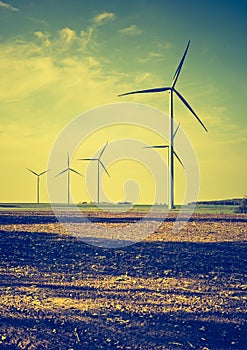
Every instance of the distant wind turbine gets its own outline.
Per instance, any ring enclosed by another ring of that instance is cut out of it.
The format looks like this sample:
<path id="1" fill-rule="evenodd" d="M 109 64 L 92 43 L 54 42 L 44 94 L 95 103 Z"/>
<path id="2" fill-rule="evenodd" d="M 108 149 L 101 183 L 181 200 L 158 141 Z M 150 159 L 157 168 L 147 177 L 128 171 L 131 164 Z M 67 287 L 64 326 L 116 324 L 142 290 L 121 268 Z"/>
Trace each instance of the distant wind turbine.
<path id="1" fill-rule="evenodd" d="M 185 99 L 175 88 L 175 87 L 185 59 L 190 44 L 189 40 L 184 53 L 174 75 L 171 86 L 167 87 L 156 88 L 129 92 L 118 95 L 118 96 L 122 96 L 134 94 L 145 93 L 152 93 L 169 91 L 170 97 L 169 102 L 170 126 L 169 135 L 170 133 L 169 157 L 170 175 L 169 198 L 169 207 L 170 209 L 174 208 L 174 130 L 174 119 L 173 98 L 174 92 L 178 97 L 185 105 L 190 111 L 206 131 L 208 131 L 204 124 L 202 122 L 189 104 Z"/>
<path id="2" fill-rule="evenodd" d="M 48 172 L 48 170 L 44 171 L 40 173 L 37 173 L 32 170 L 28 168 L 25 168 L 37 177 L 37 203 L 40 203 L 40 176 L 42 176 L 44 174 Z"/>
<path id="3" fill-rule="evenodd" d="M 100 200 L 100 164 L 102 167 L 109 177 L 110 177 L 110 175 L 104 165 L 101 160 L 101 158 L 105 150 L 108 143 L 109 142 L 107 142 L 101 151 L 98 158 L 81 158 L 77 160 L 90 161 L 97 161 L 97 174 L 98 172 L 97 181 L 97 202 L 99 206 Z"/>
<path id="4" fill-rule="evenodd" d="M 68 188 L 68 198 L 67 200 L 69 205 L 70 203 L 70 171 L 71 171 L 79 175 L 80 176 L 84 176 L 72 168 L 70 166 L 70 158 L 68 152 L 67 155 L 67 163 L 68 167 L 64 170 L 57 174 L 56 177 L 61 175 L 62 174 L 66 172 L 68 172 L 67 176 Z"/>

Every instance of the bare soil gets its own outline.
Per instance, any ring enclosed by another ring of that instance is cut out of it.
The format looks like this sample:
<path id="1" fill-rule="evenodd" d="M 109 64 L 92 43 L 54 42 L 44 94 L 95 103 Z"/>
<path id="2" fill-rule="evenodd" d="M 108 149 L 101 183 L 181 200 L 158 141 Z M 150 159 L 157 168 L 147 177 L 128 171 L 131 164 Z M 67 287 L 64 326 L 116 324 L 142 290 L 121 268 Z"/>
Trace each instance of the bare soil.
<path id="1" fill-rule="evenodd" d="M 246 349 L 246 309 L 247 291 L 246 270 L 246 251 L 247 215 L 195 215 L 177 234 L 172 231 L 175 215 L 170 215 L 151 236 L 141 242 L 119 249 L 109 249 L 92 246 L 68 234 L 54 216 L 52 212 L 10 210 L 0 212 L 0 349 L 59 349 L 63 350 L 92 349 L 225 349 Z M 85 214 L 99 225 L 109 226 L 116 225 L 125 225 L 130 221 L 142 219 L 143 213 L 122 213 L 114 214 L 90 212 Z"/>

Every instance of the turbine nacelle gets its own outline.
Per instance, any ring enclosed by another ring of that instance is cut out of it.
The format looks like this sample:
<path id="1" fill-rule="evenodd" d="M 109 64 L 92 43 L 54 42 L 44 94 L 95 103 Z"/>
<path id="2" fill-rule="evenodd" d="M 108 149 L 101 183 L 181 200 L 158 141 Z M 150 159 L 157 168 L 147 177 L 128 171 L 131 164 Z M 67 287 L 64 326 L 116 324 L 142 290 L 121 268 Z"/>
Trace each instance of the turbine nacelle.
<path id="1" fill-rule="evenodd" d="M 72 168 L 68 168 L 64 170 L 57 174 L 55 177 L 57 177 L 68 171 L 71 171 L 77 174 L 78 175 L 83 176 L 81 177 L 85 176 L 83 175 Z"/>
<path id="2" fill-rule="evenodd" d="M 150 93 L 156 93 L 163 92 L 167 91 L 174 92 L 177 96 L 190 111 L 202 126 L 206 132 L 207 131 L 208 131 L 206 127 L 186 100 L 175 88 L 175 86 L 177 82 L 179 76 L 190 44 L 190 40 L 189 39 L 187 46 L 180 62 L 177 68 L 173 78 L 172 83 L 170 87 L 162 87 L 149 89 L 141 90 L 134 91 L 120 94 L 118 97 L 135 94 Z"/>
<path id="3" fill-rule="evenodd" d="M 98 177 L 97 181 L 98 197 L 98 205 L 100 202 L 100 180 L 99 169 L 100 165 L 109 177 L 110 177 L 110 175 L 106 168 L 101 160 L 101 158 L 107 146 L 108 142 L 107 141 L 105 145 L 102 149 L 99 154 L 98 158 L 81 158 L 77 160 L 88 161 L 97 161 L 98 165 Z"/>
<path id="4" fill-rule="evenodd" d="M 192 108 L 183 96 L 176 90 L 174 86 L 169 87 L 157 88 L 142 90 L 134 91 L 125 93 L 118 95 L 118 97 L 135 94 L 147 93 L 151 93 L 160 92 L 170 91 L 174 92 L 177 96 L 184 104 L 190 111 L 195 117 L 202 126 L 206 132 L 208 131 L 204 124 L 203 123 Z"/>
<path id="5" fill-rule="evenodd" d="M 46 173 L 50 170 L 49 169 L 41 172 L 42 173 L 37 173 L 31 169 L 30 168 L 26 168 L 27 170 L 37 177 L 37 203 L 39 203 L 40 193 L 40 176 L 44 175 Z"/>
<path id="6" fill-rule="evenodd" d="M 56 175 L 56 177 L 57 177 L 67 172 L 68 172 L 68 178 L 67 182 L 68 187 L 67 192 L 68 190 L 68 194 L 67 201 L 69 205 L 70 203 L 70 171 L 77 174 L 78 175 L 82 177 L 84 176 L 82 174 L 78 172 L 74 169 L 70 167 L 70 157 L 68 152 L 67 154 L 67 163 L 68 167 Z"/>
<path id="7" fill-rule="evenodd" d="M 70 161 L 71 163 L 70 157 L 68 152 L 67 155 L 67 163 L 68 167 L 56 175 L 55 177 L 57 177 L 68 171 L 71 171 L 77 174 L 78 175 L 83 177 L 85 175 L 83 175 L 74 169 L 70 167 Z"/>
<path id="8" fill-rule="evenodd" d="M 106 143 L 102 150 L 100 151 L 99 156 L 98 158 L 80 158 L 77 160 L 88 161 L 97 161 L 102 167 L 109 177 L 110 177 L 110 175 L 106 168 L 105 167 L 102 161 L 101 162 L 101 158 L 108 144 L 108 142 L 106 142 Z"/>
<path id="9" fill-rule="evenodd" d="M 51 170 L 49 169 L 44 171 L 40 173 L 37 173 L 32 170 L 28 168 L 26 168 L 26 169 L 36 176 L 39 177 L 48 172 L 49 171 Z"/>

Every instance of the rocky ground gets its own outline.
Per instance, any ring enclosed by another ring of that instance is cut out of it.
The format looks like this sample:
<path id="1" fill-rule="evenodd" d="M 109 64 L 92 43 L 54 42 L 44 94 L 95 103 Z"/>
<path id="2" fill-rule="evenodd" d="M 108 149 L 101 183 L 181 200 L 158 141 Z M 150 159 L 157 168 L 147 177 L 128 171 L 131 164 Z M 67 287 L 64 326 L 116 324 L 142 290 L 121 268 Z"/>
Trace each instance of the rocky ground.
<path id="1" fill-rule="evenodd" d="M 62 225 L 58 223 L 51 212 L 17 211 L 2 211 L 0 218 L 0 349 L 75 349 L 225 349 L 246 349 L 246 232 L 247 215 L 196 215 L 178 232 L 173 232 L 174 216 L 169 216 L 165 222 L 161 223 L 154 233 L 143 241 L 123 248 L 111 249 L 89 245 L 77 238 L 67 234 Z M 115 226 L 120 229 L 143 216 L 139 213 L 110 214 L 86 213 L 97 225 L 107 227 Z"/>

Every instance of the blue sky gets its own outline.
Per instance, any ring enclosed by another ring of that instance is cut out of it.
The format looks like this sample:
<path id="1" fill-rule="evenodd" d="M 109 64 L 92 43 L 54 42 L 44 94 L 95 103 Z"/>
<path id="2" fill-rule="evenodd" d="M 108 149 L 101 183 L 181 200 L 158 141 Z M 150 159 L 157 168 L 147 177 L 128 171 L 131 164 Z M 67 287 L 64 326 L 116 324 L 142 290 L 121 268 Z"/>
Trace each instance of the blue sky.
<path id="1" fill-rule="evenodd" d="M 116 95 L 125 91 L 169 85 L 189 38 L 191 43 L 177 86 L 210 130 L 206 135 L 183 105 L 176 101 L 176 119 L 187 133 L 197 152 L 200 163 L 201 181 L 200 199 L 238 197 L 246 195 L 246 112 L 247 78 L 246 73 L 247 51 L 246 38 L 247 26 L 246 22 L 247 6 L 246 1 L 205 1 L 111 1 L 0 1 L 0 53 L 1 75 L 0 89 L 1 147 L 4 151 L 1 156 L 3 170 L 0 175 L 2 187 L 0 201 L 34 201 L 35 180 L 25 170 L 26 166 L 38 171 L 46 167 L 49 153 L 56 138 L 67 123 L 79 114 L 104 104 L 120 102 Z M 129 96 L 125 98 L 126 102 L 144 103 L 168 113 L 168 96 L 162 95 Z M 86 150 L 89 155 L 97 151 L 107 139 L 103 132 L 97 144 L 89 142 Z M 122 200 L 121 193 L 117 196 L 118 171 L 112 170 L 116 174 L 112 182 L 114 200 Z M 74 200 L 89 199 L 86 189 L 79 195 Z M 49 200 L 43 183 L 43 200 Z M 149 202 L 148 193 L 141 201 Z M 105 188 L 111 197 L 111 186 Z M 138 179 L 139 170 L 132 168 Z M 80 168 L 86 174 L 86 164 Z M 177 189 L 177 201 L 182 200 Z M 115 137 L 113 130 L 108 137 Z M 123 172 L 120 165 L 119 174 Z"/>

